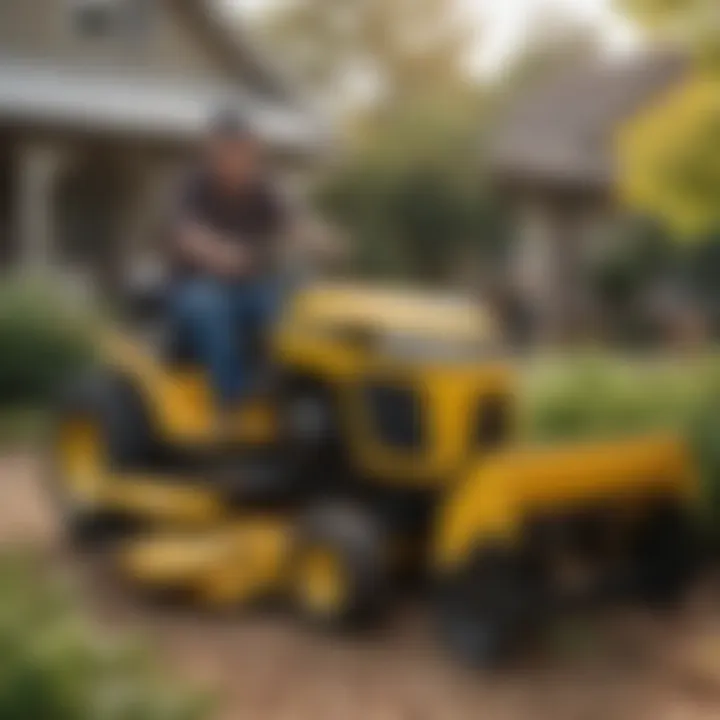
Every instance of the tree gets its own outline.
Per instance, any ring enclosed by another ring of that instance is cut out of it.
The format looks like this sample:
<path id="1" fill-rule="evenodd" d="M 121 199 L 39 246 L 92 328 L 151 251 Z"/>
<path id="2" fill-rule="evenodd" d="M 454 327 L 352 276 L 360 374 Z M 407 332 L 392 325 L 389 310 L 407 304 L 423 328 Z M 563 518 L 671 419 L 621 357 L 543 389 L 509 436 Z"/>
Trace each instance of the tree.
<path id="1" fill-rule="evenodd" d="M 478 117 L 467 108 L 460 110 L 457 106 L 419 102 L 406 105 L 366 125 L 365 131 L 357 135 L 351 150 L 323 181 L 319 195 L 322 206 L 334 220 L 350 230 L 359 249 L 359 265 L 365 273 L 417 278 L 427 282 L 441 282 L 452 276 L 460 262 L 477 262 L 498 249 L 503 237 L 500 215 L 490 197 L 482 167 Z"/>
<path id="2" fill-rule="evenodd" d="M 620 9 L 626 12 L 643 27 L 653 34 L 671 38 L 698 52 L 703 59 L 718 67 L 720 60 L 720 6 L 716 0 L 616 0 Z"/>
<path id="3" fill-rule="evenodd" d="M 705 238 L 720 227 L 720 35 L 720 6 L 716 0 L 618 0 L 621 7 L 653 33 L 673 40 L 695 61 L 685 80 L 632 119 L 621 132 L 618 144 L 621 195 L 630 206 L 664 221 L 674 231 L 684 238 Z"/>
<path id="4" fill-rule="evenodd" d="M 512 58 L 498 84 L 505 93 L 523 92 L 545 79 L 576 65 L 596 60 L 601 53 L 602 45 L 602 38 L 597 27 L 568 13 L 566 9 L 541 5 L 534 12 L 527 25 L 532 29 L 528 34 L 519 53 Z"/>
<path id="5" fill-rule="evenodd" d="M 473 46 L 474 31 L 471 24 L 462 22 L 456 0 L 282 0 L 268 14 L 265 27 L 269 42 L 275 46 L 285 65 L 294 69 L 296 75 L 309 91 L 322 99 L 372 105 L 402 103 L 407 96 L 452 91 L 466 81 L 463 66 Z"/>
<path id="6" fill-rule="evenodd" d="M 620 192 L 630 206 L 660 218 L 684 237 L 701 237 L 706 233 L 720 227 L 720 96 L 720 78 L 701 76 L 690 80 L 633 120 L 622 132 L 619 143 Z"/>
<path id="7" fill-rule="evenodd" d="M 491 254 L 495 263 L 506 238 L 503 210 L 490 191 L 484 149 L 492 119 L 505 101 L 539 77 L 577 58 L 595 54 L 598 36 L 589 28 L 562 15 L 545 11 L 539 13 L 525 51 L 493 86 L 468 75 L 468 55 L 477 51 L 476 34 L 459 13 L 457 0 L 283 0 L 265 23 L 278 52 L 317 96 L 337 99 L 348 134 L 345 153 L 321 182 L 320 200 L 327 213 L 353 236 L 364 272 L 401 275 L 437 281 L 457 275 L 459 266 L 470 276 Z"/>
<path id="8" fill-rule="evenodd" d="M 344 152 L 320 181 L 319 199 L 327 214 L 353 237 L 362 271 L 407 276 L 433 281 L 446 277 L 458 262 L 457 254 L 479 237 L 478 220 L 487 206 L 480 159 L 485 89 L 468 75 L 468 57 L 476 48 L 473 23 L 463 22 L 458 0 L 281 0 L 265 21 L 268 39 L 314 97 L 330 102 L 346 132 Z"/>

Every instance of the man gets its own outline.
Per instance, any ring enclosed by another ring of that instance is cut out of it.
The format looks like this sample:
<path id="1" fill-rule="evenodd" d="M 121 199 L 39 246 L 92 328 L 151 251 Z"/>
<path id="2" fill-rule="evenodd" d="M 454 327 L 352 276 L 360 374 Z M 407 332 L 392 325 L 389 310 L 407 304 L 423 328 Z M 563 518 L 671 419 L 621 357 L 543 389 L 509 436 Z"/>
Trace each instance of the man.
<path id="1" fill-rule="evenodd" d="M 276 190 L 267 176 L 261 144 L 237 115 L 225 111 L 212 122 L 200 164 L 182 186 L 172 221 L 171 248 L 175 278 L 171 294 L 171 311 L 174 318 L 187 332 L 201 363 L 206 367 L 223 426 L 238 403 L 246 396 L 251 382 L 247 343 L 250 336 L 270 323 L 278 301 L 275 272 L 279 236 L 285 231 L 289 218 Z"/>

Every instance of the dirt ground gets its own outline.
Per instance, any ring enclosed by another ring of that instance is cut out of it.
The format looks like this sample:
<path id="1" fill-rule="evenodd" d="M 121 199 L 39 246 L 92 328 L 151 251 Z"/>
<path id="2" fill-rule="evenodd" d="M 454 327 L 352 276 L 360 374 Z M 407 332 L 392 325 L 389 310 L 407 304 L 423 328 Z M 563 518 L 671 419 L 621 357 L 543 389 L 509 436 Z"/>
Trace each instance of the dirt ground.
<path id="1" fill-rule="evenodd" d="M 320 638 L 303 631 L 286 619 L 252 614 L 212 617 L 189 611 L 162 611 L 144 606 L 104 580 L 97 569 L 64 552 L 55 519 L 41 487 L 39 465 L 29 455 L 0 458 L 0 545 L 34 545 L 76 572 L 91 609 L 102 623 L 146 633 L 151 644 L 187 681 L 217 690 L 222 701 L 218 720 L 706 720 L 720 718 L 720 589 L 707 580 L 679 614 L 668 618 L 639 611 L 607 611 L 592 618 L 575 618 L 552 630 L 549 641 L 514 669 L 500 674 L 474 675 L 452 664 L 434 643 L 422 609 L 402 608 L 383 632 L 360 641 Z"/>

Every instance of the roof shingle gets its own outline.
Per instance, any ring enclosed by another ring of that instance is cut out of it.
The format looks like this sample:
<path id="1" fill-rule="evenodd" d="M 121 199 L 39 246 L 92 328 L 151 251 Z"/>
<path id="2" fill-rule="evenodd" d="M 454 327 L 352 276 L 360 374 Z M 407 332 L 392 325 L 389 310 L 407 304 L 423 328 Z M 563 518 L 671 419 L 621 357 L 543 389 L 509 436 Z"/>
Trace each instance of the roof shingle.
<path id="1" fill-rule="evenodd" d="M 503 118 L 502 126 L 494 136 L 491 149 L 493 170 L 498 177 L 510 182 L 542 186 L 606 188 L 613 182 L 615 171 L 611 140 L 615 131 L 637 108 L 681 78 L 686 70 L 686 60 L 676 55 L 653 53 L 611 64 L 596 62 L 567 70 L 543 83 L 520 97 Z"/>

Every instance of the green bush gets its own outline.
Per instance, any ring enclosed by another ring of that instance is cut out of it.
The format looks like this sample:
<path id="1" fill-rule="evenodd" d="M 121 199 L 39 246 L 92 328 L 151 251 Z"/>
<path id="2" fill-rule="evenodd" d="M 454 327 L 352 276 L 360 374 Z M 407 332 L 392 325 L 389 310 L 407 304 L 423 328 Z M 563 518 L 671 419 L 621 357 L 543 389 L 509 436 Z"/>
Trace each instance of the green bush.
<path id="1" fill-rule="evenodd" d="M 679 428 L 684 426 L 706 397 L 720 375 L 720 363 L 716 372 L 711 359 L 677 361 L 648 359 L 632 360 L 596 355 L 588 355 L 557 360 L 546 360 L 532 365 L 526 377 L 526 389 L 528 430 L 535 437 L 546 439 L 574 437 L 595 437 L 649 430 L 664 427 Z"/>
<path id="2" fill-rule="evenodd" d="M 47 288 L 20 283 L 7 285 L 0 290 L 0 406 L 41 404 L 46 401 L 65 378 L 90 358 L 90 322 L 86 314 L 73 311 L 60 294 Z"/>
<path id="3" fill-rule="evenodd" d="M 68 590 L 47 577 L 47 567 L 42 573 L 32 566 L 31 558 L 0 557 L 0 719 L 8 720 L 200 720 L 209 709 L 207 699 L 168 682 L 140 648 L 125 642 L 118 642 L 100 634 L 76 610 Z"/>
<path id="4" fill-rule="evenodd" d="M 588 438 L 604 438 L 667 429 L 677 431 L 687 438 L 704 482 L 706 509 L 720 522 L 720 358 L 712 355 L 683 359 L 627 359 L 598 355 L 541 360 L 530 365 L 525 376 L 524 409 L 525 433 L 531 438 L 543 441 Z"/>

